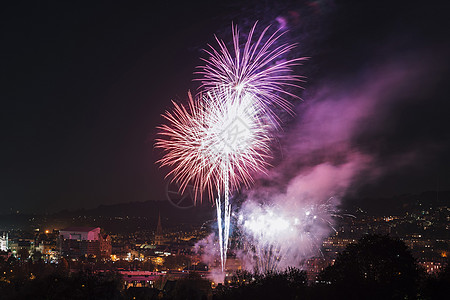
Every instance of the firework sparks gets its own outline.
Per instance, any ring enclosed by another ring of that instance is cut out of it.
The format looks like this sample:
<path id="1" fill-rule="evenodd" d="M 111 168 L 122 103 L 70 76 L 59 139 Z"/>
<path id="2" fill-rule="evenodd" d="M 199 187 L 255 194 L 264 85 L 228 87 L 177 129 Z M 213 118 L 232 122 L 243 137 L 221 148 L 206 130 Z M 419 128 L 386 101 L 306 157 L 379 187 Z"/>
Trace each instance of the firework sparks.
<path id="1" fill-rule="evenodd" d="M 297 45 L 286 43 L 279 45 L 279 41 L 284 32 L 277 31 L 269 36 L 268 31 L 270 27 L 264 29 L 258 38 L 254 39 L 257 22 L 248 34 L 246 42 L 242 45 L 240 41 L 240 34 L 237 26 L 232 26 L 233 49 L 230 51 L 223 40 L 217 38 L 218 50 L 211 46 L 205 52 L 209 55 L 209 59 L 203 59 L 205 65 L 199 67 L 198 74 L 203 76 L 199 80 L 206 91 L 221 87 L 225 88 L 232 93 L 238 96 L 247 94 L 251 94 L 258 103 L 273 120 L 277 119 L 272 107 L 279 107 L 291 113 L 291 103 L 286 100 L 286 96 L 298 98 L 295 94 L 289 92 L 287 88 L 300 88 L 299 84 L 303 77 L 292 74 L 292 67 L 300 64 L 305 58 L 287 59 L 283 58 Z"/>
<path id="2" fill-rule="evenodd" d="M 250 270 L 263 273 L 282 270 L 289 266 L 298 266 L 306 259 L 315 254 L 320 252 L 322 238 L 327 235 L 333 230 L 333 217 L 336 216 L 332 199 L 321 204 L 299 204 L 295 206 L 265 205 L 251 201 L 245 203 L 238 216 L 238 226 L 242 234 L 241 242 L 244 250 L 241 254 L 241 259 L 248 263 Z"/>
<path id="3" fill-rule="evenodd" d="M 253 180 L 252 174 L 256 173 L 265 172 L 268 160 L 271 156 L 270 145 L 271 138 L 268 126 L 261 122 L 263 118 L 261 110 L 253 102 L 250 96 L 221 98 L 227 95 L 223 92 L 217 93 L 211 91 L 195 100 L 189 93 L 189 102 L 187 107 L 174 103 L 174 112 L 166 112 L 163 116 L 169 123 L 159 127 L 161 138 L 157 139 L 155 147 L 162 148 L 165 152 L 164 157 L 158 161 L 161 165 L 167 165 L 173 169 L 166 176 L 172 176 L 174 181 L 180 182 L 180 190 L 183 191 L 189 183 L 193 184 L 196 195 L 201 197 L 201 191 L 207 191 L 211 200 L 218 191 L 237 190 L 241 185 L 250 186 Z"/>

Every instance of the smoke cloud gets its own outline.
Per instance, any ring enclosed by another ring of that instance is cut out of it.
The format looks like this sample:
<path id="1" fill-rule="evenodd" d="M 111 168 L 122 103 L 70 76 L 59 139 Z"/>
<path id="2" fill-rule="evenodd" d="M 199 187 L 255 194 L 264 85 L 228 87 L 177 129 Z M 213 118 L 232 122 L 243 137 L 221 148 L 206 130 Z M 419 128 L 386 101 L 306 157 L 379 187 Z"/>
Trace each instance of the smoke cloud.
<path id="1" fill-rule="evenodd" d="M 261 177 L 260 183 L 248 192 L 247 199 L 240 208 L 237 226 L 240 232 L 243 246 L 237 253 L 246 269 L 261 271 L 282 270 L 289 266 L 302 267 L 307 259 L 319 255 L 323 240 L 332 233 L 338 205 L 343 197 L 357 190 L 359 186 L 375 180 L 384 174 L 406 166 L 421 157 L 422 153 L 413 147 L 388 157 L 382 157 L 379 152 L 382 143 L 377 140 L 364 141 L 369 137 L 375 137 L 386 129 L 386 123 L 392 115 L 390 110 L 416 92 L 410 87 L 419 83 L 418 78 L 423 75 L 425 69 L 416 65 L 395 63 L 386 65 L 366 73 L 360 78 L 338 83 L 322 85 L 311 98 L 305 100 L 305 104 L 299 105 L 299 121 L 285 132 L 280 144 L 284 146 L 283 160 L 267 176 L 270 180 Z M 409 71 L 415 66 L 416 73 Z"/>

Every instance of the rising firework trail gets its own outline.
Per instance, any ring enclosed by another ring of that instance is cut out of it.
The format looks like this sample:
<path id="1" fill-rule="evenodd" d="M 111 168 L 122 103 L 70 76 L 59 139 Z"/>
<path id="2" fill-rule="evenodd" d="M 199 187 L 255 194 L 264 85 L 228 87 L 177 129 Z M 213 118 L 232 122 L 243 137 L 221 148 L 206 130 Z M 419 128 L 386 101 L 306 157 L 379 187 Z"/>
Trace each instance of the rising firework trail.
<path id="1" fill-rule="evenodd" d="M 256 23 L 249 34 L 246 42 L 241 46 L 238 28 L 233 25 L 233 51 L 230 52 L 224 42 L 216 38 L 219 45 L 218 51 L 210 46 L 210 50 L 206 50 L 210 57 L 204 60 L 205 66 L 200 66 L 201 82 L 201 92 L 194 98 L 190 93 L 187 107 L 174 103 L 174 110 L 163 115 L 168 123 L 159 127 L 161 138 L 157 139 L 156 146 L 164 150 L 164 157 L 158 162 L 163 166 L 168 166 L 172 168 L 168 175 L 179 184 L 182 193 L 189 183 L 194 186 L 195 195 L 201 200 L 204 191 L 208 194 L 210 200 L 215 199 L 222 270 L 225 268 L 230 228 L 231 205 L 229 196 L 243 185 L 250 188 L 254 174 L 265 172 L 271 157 L 270 145 L 273 138 L 272 131 L 279 123 L 274 111 L 277 107 L 289 111 L 291 106 L 285 97 L 294 95 L 287 91 L 286 87 L 296 87 L 301 78 L 292 74 L 291 67 L 299 64 L 302 59 L 284 60 L 284 56 L 295 46 L 290 44 L 276 45 L 282 34 L 277 32 L 265 38 L 269 27 L 265 28 L 259 37 L 253 40 Z"/>

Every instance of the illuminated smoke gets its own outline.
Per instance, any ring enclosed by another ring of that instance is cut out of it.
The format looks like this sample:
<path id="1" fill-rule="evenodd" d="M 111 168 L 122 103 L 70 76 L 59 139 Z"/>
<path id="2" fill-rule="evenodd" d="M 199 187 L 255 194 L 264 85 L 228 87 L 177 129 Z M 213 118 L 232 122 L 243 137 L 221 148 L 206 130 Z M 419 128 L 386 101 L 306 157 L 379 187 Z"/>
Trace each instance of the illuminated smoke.
<path id="1" fill-rule="evenodd" d="M 322 241 L 334 231 L 334 225 L 339 197 L 345 193 L 354 176 L 361 170 L 359 161 L 366 160 L 363 156 L 352 162 L 336 166 L 328 164 L 321 164 L 295 177 L 288 185 L 285 191 L 281 192 L 277 189 L 267 189 L 251 193 L 240 209 L 237 219 L 237 225 L 240 237 L 238 255 L 247 270 L 264 273 L 270 271 L 280 271 L 290 266 L 302 267 L 306 260 L 314 256 L 321 255 Z"/>

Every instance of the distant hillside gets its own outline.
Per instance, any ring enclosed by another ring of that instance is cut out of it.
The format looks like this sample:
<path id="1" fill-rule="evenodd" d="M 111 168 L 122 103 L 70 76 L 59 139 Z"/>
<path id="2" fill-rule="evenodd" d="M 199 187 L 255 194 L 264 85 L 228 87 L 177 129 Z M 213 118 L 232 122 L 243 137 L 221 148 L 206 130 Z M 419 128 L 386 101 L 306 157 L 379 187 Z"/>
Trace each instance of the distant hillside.
<path id="1" fill-rule="evenodd" d="M 96 208 L 87 210 L 83 209 L 72 211 L 65 210 L 51 215 L 56 218 L 71 218 L 79 216 L 85 216 L 94 217 L 98 216 L 107 217 L 119 217 L 123 218 L 130 217 L 144 217 L 155 222 L 156 224 L 159 213 L 164 221 L 171 224 L 188 223 L 202 223 L 214 217 L 214 208 L 208 203 L 185 209 L 181 209 L 174 206 L 169 201 L 147 201 L 143 202 L 133 202 L 108 205 L 101 205 Z"/>
<path id="2" fill-rule="evenodd" d="M 363 198 L 351 198 L 343 199 L 341 207 L 342 209 L 353 210 L 357 207 L 359 207 L 366 211 L 370 214 L 377 215 L 402 214 L 407 211 L 412 211 L 429 207 L 450 206 L 450 191 L 428 191 L 418 194 L 409 194 L 397 195 L 392 197 L 378 198 L 373 198 L 369 197 Z"/>
<path id="3" fill-rule="evenodd" d="M 186 209 L 177 208 L 168 201 L 147 201 L 145 202 L 133 202 L 110 205 L 102 205 L 96 208 L 87 210 L 83 209 L 72 211 L 65 210 L 50 215 L 20 214 L 15 213 L 0 215 L 0 231 L 13 229 L 60 228 L 67 226 L 100 226 L 112 232 L 126 231 L 131 232 L 138 229 L 155 230 L 159 213 L 161 217 L 163 228 L 175 227 L 186 228 L 201 225 L 206 222 L 209 226 L 214 226 L 215 214 L 215 208 L 209 203 Z M 406 194 L 383 198 L 352 198 L 342 199 L 341 211 L 355 212 L 357 208 L 361 208 L 369 214 L 378 216 L 396 214 L 402 214 L 406 211 L 412 212 L 433 207 L 450 206 L 450 191 L 429 191 L 418 194 Z"/>
<path id="4" fill-rule="evenodd" d="M 73 211 L 64 210 L 56 213 L 47 215 L 31 214 L 6 214 L 0 216 L 0 231 L 5 230 L 17 229 L 32 230 L 36 228 L 44 229 L 61 228 L 68 226 L 98 226 L 106 229 L 112 232 L 132 232 L 138 229 L 155 230 L 159 213 L 161 217 L 163 228 L 176 227 L 185 228 L 191 226 L 198 226 L 215 219 L 215 209 L 208 203 L 186 209 L 177 208 L 168 201 L 146 201 L 144 202 L 133 202 L 109 205 L 102 205 L 93 209 L 81 209 Z"/>

